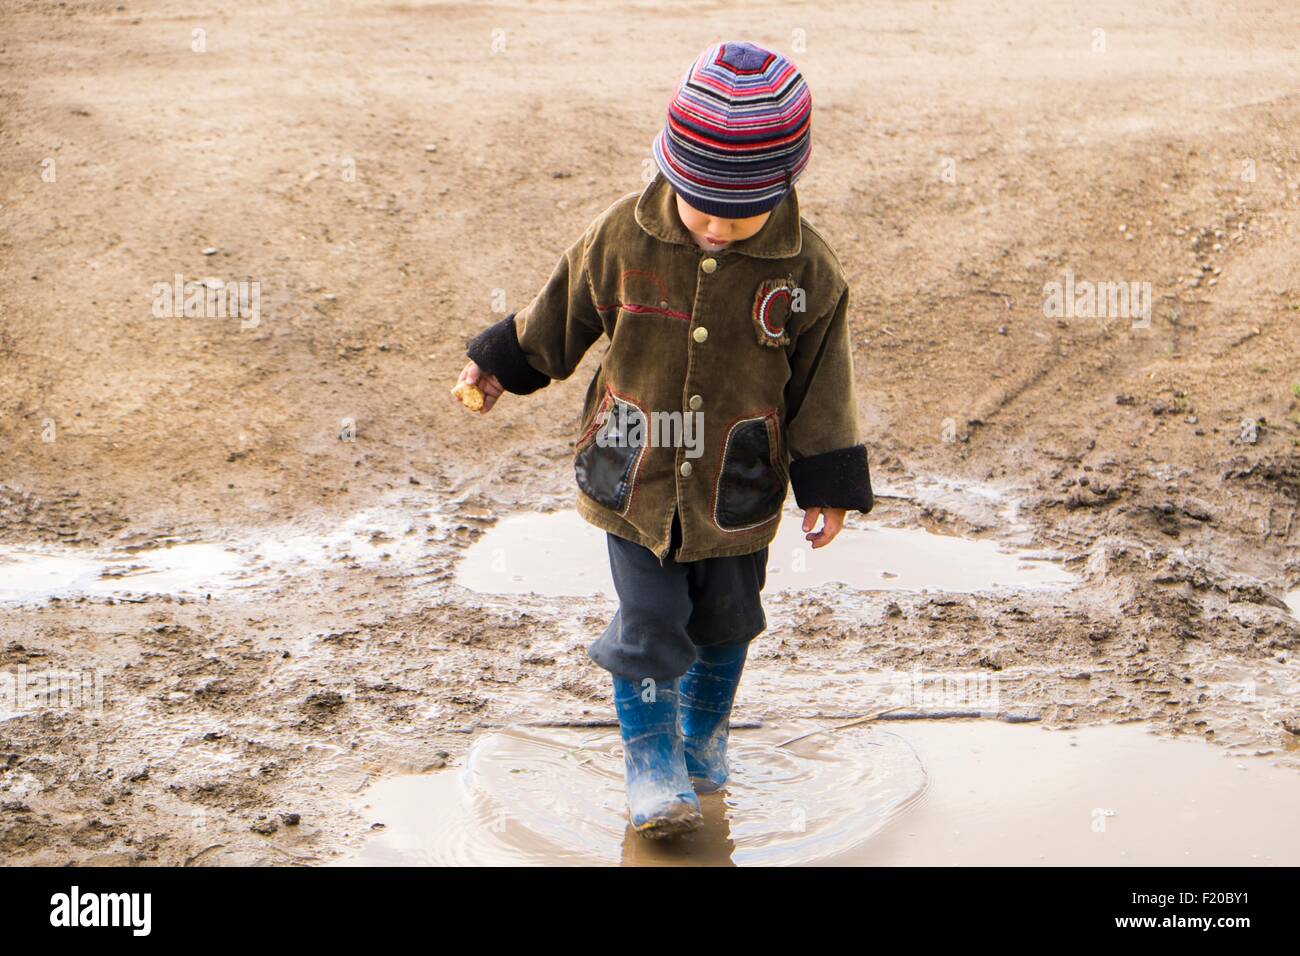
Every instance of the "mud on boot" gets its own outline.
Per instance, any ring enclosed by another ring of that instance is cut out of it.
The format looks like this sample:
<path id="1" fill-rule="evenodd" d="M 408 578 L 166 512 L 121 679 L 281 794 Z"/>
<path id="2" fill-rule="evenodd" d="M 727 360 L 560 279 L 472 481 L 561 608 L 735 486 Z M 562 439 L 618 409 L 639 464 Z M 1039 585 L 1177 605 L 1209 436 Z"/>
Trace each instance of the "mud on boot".
<path id="1" fill-rule="evenodd" d="M 697 829 L 702 823 L 701 808 L 685 766 L 683 742 L 679 728 L 678 680 L 649 683 L 644 686 L 614 676 L 614 700 L 625 752 L 626 791 L 631 824 L 638 833 L 653 839 L 670 837 Z"/>
<path id="2" fill-rule="evenodd" d="M 698 659 L 680 681 L 680 718 L 684 738 L 685 760 L 690 778 L 699 792 L 708 793 L 720 789 L 728 778 L 728 768 L 726 756 L 730 713 L 747 654 L 748 644 L 697 648 Z"/>

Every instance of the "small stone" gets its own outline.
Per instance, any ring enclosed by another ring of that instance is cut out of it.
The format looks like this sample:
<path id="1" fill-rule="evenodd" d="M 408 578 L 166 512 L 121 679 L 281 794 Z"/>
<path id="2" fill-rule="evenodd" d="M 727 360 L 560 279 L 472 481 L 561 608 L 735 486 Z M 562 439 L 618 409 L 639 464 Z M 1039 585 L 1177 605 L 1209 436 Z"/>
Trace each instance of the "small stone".
<path id="1" fill-rule="evenodd" d="M 423 148 L 426 153 L 432 153 L 437 151 L 437 145 L 431 143 L 429 144 L 425 144 Z"/>
<path id="2" fill-rule="evenodd" d="M 217 254 L 220 250 L 216 247 L 205 247 L 202 251 L 202 255 L 207 256 L 211 256 Z"/>

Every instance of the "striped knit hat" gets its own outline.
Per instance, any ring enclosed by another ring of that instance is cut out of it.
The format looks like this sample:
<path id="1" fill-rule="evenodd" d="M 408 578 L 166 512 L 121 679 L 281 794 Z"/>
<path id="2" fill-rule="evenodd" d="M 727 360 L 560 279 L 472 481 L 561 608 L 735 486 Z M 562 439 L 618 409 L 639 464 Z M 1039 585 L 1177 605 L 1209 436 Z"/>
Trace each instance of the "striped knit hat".
<path id="1" fill-rule="evenodd" d="M 689 205 L 705 213 L 726 218 L 747 218 L 771 210 L 784 198 L 806 166 L 811 152 L 811 95 L 801 73 L 788 59 L 747 42 L 725 42 L 712 46 L 702 54 L 684 76 L 670 102 L 666 125 L 653 142 L 653 153 L 660 171 Z"/>

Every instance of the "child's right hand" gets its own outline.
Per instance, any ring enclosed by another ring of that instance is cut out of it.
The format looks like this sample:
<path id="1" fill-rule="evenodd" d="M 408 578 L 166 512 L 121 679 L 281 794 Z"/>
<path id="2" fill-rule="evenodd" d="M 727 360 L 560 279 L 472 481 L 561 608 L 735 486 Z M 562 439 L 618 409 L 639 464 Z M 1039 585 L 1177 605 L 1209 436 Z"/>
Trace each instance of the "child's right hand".
<path id="1" fill-rule="evenodd" d="M 498 398 L 503 394 L 504 390 L 497 378 L 493 375 L 485 373 L 479 368 L 475 362 L 470 361 L 461 372 L 457 382 L 458 386 L 463 383 L 474 385 L 482 392 L 484 399 L 481 413 L 486 413 L 492 408 Z M 461 402 L 460 396 L 453 394 L 453 401 Z"/>

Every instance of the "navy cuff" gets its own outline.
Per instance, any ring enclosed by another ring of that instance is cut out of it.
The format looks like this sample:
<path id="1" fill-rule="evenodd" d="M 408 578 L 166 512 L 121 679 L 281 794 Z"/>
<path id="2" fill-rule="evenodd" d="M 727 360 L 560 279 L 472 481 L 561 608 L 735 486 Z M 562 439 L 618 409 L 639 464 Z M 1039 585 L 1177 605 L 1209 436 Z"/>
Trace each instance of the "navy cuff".
<path id="1" fill-rule="evenodd" d="M 866 446 L 861 444 L 791 461 L 790 478 L 798 506 L 805 510 L 812 507 L 839 508 L 865 513 L 870 511 L 874 503 L 870 480 Z"/>
<path id="2" fill-rule="evenodd" d="M 467 347 L 468 356 L 485 372 L 496 377 L 506 391 L 522 395 L 534 392 L 548 385 L 551 378 L 530 366 L 519 343 L 514 321 L 516 313 L 512 313 L 505 318 L 489 327 L 471 340 Z"/>

